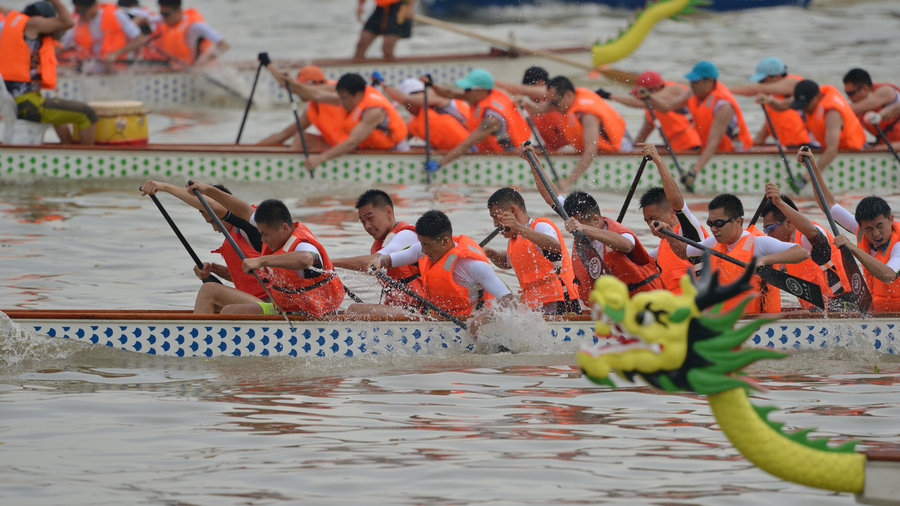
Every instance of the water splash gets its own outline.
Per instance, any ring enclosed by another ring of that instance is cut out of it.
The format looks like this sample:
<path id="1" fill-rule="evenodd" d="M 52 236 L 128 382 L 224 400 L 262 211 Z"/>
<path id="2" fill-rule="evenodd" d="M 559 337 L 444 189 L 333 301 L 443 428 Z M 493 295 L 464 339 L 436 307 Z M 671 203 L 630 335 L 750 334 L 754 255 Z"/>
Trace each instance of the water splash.
<path id="1" fill-rule="evenodd" d="M 82 344 L 62 339 L 54 339 L 37 333 L 21 326 L 12 321 L 5 313 L 0 312 L 0 364 L 7 370 L 22 363 L 41 360 L 66 358 L 79 350 L 84 348 Z"/>
<path id="2" fill-rule="evenodd" d="M 542 315 L 538 313 L 520 308 L 516 309 L 497 309 L 490 321 L 478 328 L 475 352 L 488 353 L 496 352 L 501 346 L 515 353 L 544 354 L 558 354 L 573 353 L 578 350 L 582 343 L 578 342 L 566 343 L 557 342 L 553 337 L 553 331 L 544 319 Z"/>

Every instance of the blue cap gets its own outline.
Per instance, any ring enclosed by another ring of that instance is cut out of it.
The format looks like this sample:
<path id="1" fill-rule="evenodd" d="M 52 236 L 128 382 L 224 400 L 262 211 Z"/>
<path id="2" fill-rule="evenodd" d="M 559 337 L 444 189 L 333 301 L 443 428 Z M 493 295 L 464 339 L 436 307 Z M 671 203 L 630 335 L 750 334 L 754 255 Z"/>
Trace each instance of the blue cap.
<path id="1" fill-rule="evenodd" d="M 466 77 L 456 81 L 456 85 L 460 88 L 465 89 L 479 89 L 492 90 L 494 87 L 494 79 L 490 73 L 483 69 L 472 69 Z"/>
<path id="2" fill-rule="evenodd" d="M 750 76 L 749 81 L 758 83 L 770 76 L 778 76 L 786 73 L 786 66 L 778 57 L 767 57 L 758 63 L 754 74 Z"/>
<path id="3" fill-rule="evenodd" d="M 715 65 L 707 61 L 699 61 L 689 73 L 683 76 L 691 82 L 695 82 L 707 78 L 718 79 L 719 73 Z"/>

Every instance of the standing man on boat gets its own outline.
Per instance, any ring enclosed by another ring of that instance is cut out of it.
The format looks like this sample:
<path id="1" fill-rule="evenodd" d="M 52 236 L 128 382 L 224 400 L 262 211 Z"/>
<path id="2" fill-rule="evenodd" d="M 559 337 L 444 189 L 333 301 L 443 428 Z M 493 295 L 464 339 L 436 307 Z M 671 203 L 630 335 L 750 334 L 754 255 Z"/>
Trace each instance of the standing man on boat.
<path id="1" fill-rule="evenodd" d="M 464 141 L 446 153 L 440 160 L 440 166 L 444 166 L 476 146 L 479 153 L 507 153 L 516 151 L 519 145 L 531 137 L 530 127 L 518 111 L 515 103 L 509 95 L 495 87 L 494 77 L 487 71 L 482 69 L 472 69 L 465 78 L 459 80 L 455 83 L 461 92 L 435 84 L 433 87 L 436 93 L 449 98 L 463 98 L 472 108 L 472 114 L 468 126 L 469 134 Z"/>
<path id="2" fill-rule="evenodd" d="M 553 315 L 580 314 L 581 310 L 578 300 L 578 293 L 574 283 L 574 269 L 564 239 L 555 224 L 547 218 L 530 218 L 522 195 L 512 188 L 500 188 L 488 199 L 488 209 L 495 226 L 503 225 L 502 235 L 509 240 L 506 250 L 500 250 L 485 248 L 485 254 L 497 266 L 504 269 L 514 268 L 520 286 L 520 302 L 535 311 Z"/>
<path id="3" fill-rule="evenodd" d="M 878 136 L 877 125 L 890 143 L 900 142 L 900 118 L 893 118 L 885 119 L 879 114 L 886 108 L 900 103 L 900 87 L 891 83 L 873 83 L 872 79 L 868 72 L 860 68 L 852 68 L 843 78 L 844 90 L 851 103 L 851 107 L 864 127 L 876 138 L 875 145 L 884 141 Z"/>
<path id="4" fill-rule="evenodd" d="M 400 152 L 409 151 L 409 146 L 406 140 L 408 130 L 404 119 L 388 99 L 373 86 L 369 86 L 361 75 L 354 73 L 346 73 L 337 81 L 334 92 L 295 82 L 289 82 L 290 88 L 304 100 L 342 106 L 346 113 L 343 123 L 342 139 L 321 153 L 309 156 L 306 165 L 307 170 L 312 171 L 323 162 L 333 159 L 357 149 L 368 149 L 391 150 Z"/>
<path id="5" fill-rule="evenodd" d="M 432 149 L 443 150 L 449 150 L 464 141 L 468 134 L 467 126 L 471 116 L 471 109 L 465 101 L 458 99 L 450 99 L 435 93 L 428 93 L 428 112 L 424 107 L 425 83 L 420 79 L 408 78 L 395 87 L 382 83 L 382 87 L 386 95 L 396 102 L 405 106 L 411 117 L 407 124 L 410 138 L 415 137 L 425 140 L 425 126 L 427 113 L 429 145 Z"/>
<path id="6" fill-rule="evenodd" d="M 62 144 L 73 144 L 73 137 L 69 124 L 76 125 L 79 129 L 80 145 L 94 145 L 97 117 L 96 112 L 86 103 L 42 96 L 40 89 L 55 89 L 57 82 L 57 60 L 53 41 L 74 25 L 71 14 L 60 0 L 31 2 L 22 13 L 9 11 L 0 25 L 0 73 L 7 89 L 17 103 L 17 118 L 28 121 L 53 124 Z"/>
<path id="7" fill-rule="evenodd" d="M 219 283 L 209 282 L 203 284 L 195 298 L 194 314 L 215 314 L 220 312 L 224 306 L 242 298 L 250 304 L 256 299 L 263 300 L 267 299 L 266 292 L 253 276 L 242 271 L 242 258 L 234 251 L 226 237 L 218 249 L 211 251 L 221 255 L 226 265 L 204 262 L 202 269 L 194 265 L 194 273 L 200 279 L 207 278 L 211 273 L 235 284 L 233 288 Z M 232 195 L 228 189 L 221 185 L 213 185 L 217 192 L 207 190 L 211 195 L 206 200 L 215 213 L 227 228 L 229 233 L 246 257 L 251 258 L 259 256 L 262 249 L 262 241 L 258 230 L 248 221 L 253 211 L 252 206 Z M 197 209 L 207 222 L 211 224 L 215 231 L 221 233 L 195 195 L 182 187 L 163 182 L 148 180 L 140 188 L 142 196 L 155 195 L 160 192 L 168 193 Z M 232 213 L 214 197 L 226 200 L 230 208 L 235 209 L 238 213 Z M 203 183 L 197 183 L 197 187 L 204 187 Z"/>
<path id="8" fill-rule="evenodd" d="M 664 288 L 675 293 L 681 293 L 680 280 L 686 272 L 698 272 L 703 267 L 684 257 L 685 243 L 669 236 L 663 236 L 653 225 L 656 221 L 668 224 L 674 232 L 694 241 L 700 241 L 710 236 L 699 220 L 690 210 L 686 204 L 678 184 L 669 171 L 654 145 L 650 144 L 639 144 L 642 155 L 651 157 L 658 170 L 662 183 L 662 187 L 652 187 L 641 196 L 639 204 L 646 222 L 652 234 L 660 238 L 659 246 L 648 251 L 649 255 L 655 259 L 660 271 L 660 279 Z"/>
<path id="9" fill-rule="evenodd" d="M 77 59 L 84 64 L 83 70 L 90 73 L 109 71 L 114 63 L 125 58 L 145 44 L 147 39 L 138 26 L 123 9 L 112 3 L 99 3 L 95 0 L 73 0 L 76 12 L 74 28 L 65 34 L 61 41 L 64 50 L 71 49 Z"/>
<path id="10" fill-rule="evenodd" d="M 374 240 L 368 255 L 332 259 L 334 266 L 342 268 L 366 272 L 373 261 L 373 256 L 388 255 L 412 247 L 418 243 L 415 227 L 405 222 L 396 220 L 393 201 L 385 191 L 371 188 L 359 196 L 355 206 L 358 212 L 359 220 L 366 231 Z M 389 277 L 405 285 L 419 295 L 424 295 L 424 287 L 417 264 L 389 268 L 386 273 Z M 390 306 L 397 306 L 417 311 L 420 304 L 405 293 L 392 288 L 379 280 L 382 284 L 381 303 Z M 358 304 L 354 304 L 348 311 L 365 312 Z"/>
<path id="11" fill-rule="evenodd" d="M 754 72 L 749 79 L 753 84 L 743 85 L 732 88 L 733 94 L 748 96 L 772 95 L 779 100 L 792 100 L 793 92 L 796 84 L 803 80 L 803 76 L 788 74 L 786 66 L 778 57 L 766 57 L 758 63 Z M 765 109 L 774 127 L 774 134 L 770 129 L 767 121 L 762 126 L 755 136 L 753 142 L 754 146 L 763 146 L 770 136 L 776 138 L 784 147 L 797 148 L 803 145 L 809 145 L 812 141 L 803 119 L 798 111 L 791 109 L 784 109 L 780 110 L 773 108 L 771 104 L 764 104 Z"/>
<path id="12" fill-rule="evenodd" d="M 645 98 L 648 100 L 658 121 L 658 125 L 654 123 L 650 110 L 645 110 L 644 121 L 634 141 L 635 145 L 644 143 L 657 127 L 661 128 L 674 152 L 701 151 L 702 144 L 699 134 L 693 125 L 687 105 L 674 110 L 670 105 L 680 99 L 689 91 L 687 86 L 673 81 L 665 81 L 658 72 L 647 71 L 639 75 L 634 87 L 629 95 L 618 95 L 610 93 L 602 88 L 595 91 L 602 98 L 614 101 L 633 108 L 646 109 Z"/>
<path id="13" fill-rule="evenodd" d="M 188 67 L 192 66 L 201 67 L 212 62 L 229 49 L 229 45 L 217 31 L 205 23 L 203 16 L 195 8 L 182 9 L 182 0 L 159 0 L 159 13 L 163 22 L 158 24 L 155 36 L 158 40 L 148 43 L 149 47 L 157 53 L 159 59 L 167 60 L 171 65 Z"/>
<path id="14" fill-rule="evenodd" d="M 415 9 L 416 0 L 375 0 L 376 8 L 365 23 L 357 43 L 353 59 L 359 61 L 365 59 L 365 53 L 369 47 L 380 34 L 383 38 L 382 45 L 383 56 L 387 60 L 396 60 L 394 49 L 400 38 L 410 38 L 412 31 L 412 21 Z M 356 15 L 358 21 L 362 22 L 366 0 L 358 0 Z"/>
<path id="15" fill-rule="evenodd" d="M 895 220 L 890 206 L 883 198 L 875 196 L 866 197 L 858 202 L 855 213 L 851 213 L 838 203 L 828 188 L 819 166 L 809 150 L 801 148 L 798 154 L 798 160 L 809 159 L 820 183 L 825 202 L 818 202 L 821 208 L 829 207 L 835 222 L 857 236 L 855 242 L 843 235 L 836 236 L 833 244 L 839 248 L 848 247 L 855 257 L 863 265 L 865 279 L 873 298 L 870 310 L 877 313 L 892 313 L 900 311 L 900 247 L 896 247 L 900 239 L 900 222 Z"/>

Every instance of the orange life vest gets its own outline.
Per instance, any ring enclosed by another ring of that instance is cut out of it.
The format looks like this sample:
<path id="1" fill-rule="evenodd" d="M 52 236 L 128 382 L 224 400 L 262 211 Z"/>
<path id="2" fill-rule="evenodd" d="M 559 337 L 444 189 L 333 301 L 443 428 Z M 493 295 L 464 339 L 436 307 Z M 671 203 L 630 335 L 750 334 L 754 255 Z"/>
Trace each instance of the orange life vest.
<path id="1" fill-rule="evenodd" d="M 558 110 L 551 110 L 544 113 L 532 116 L 532 120 L 547 150 L 556 150 L 568 144 L 568 140 L 565 135 L 566 121 L 565 117 Z"/>
<path id="2" fill-rule="evenodd" d="M 76 54 L 82 58 L 95 57 L 103 57 L 112 52 L 122 48 L 127 44 L 128 39 L 116 16 L 118 5 L 105 3 L 98 4 L 99 10 L 97 14 L 100 18 L 100 28 L 102 35 L 102 40 L 99 54 L 94 55 L 93 50 L 95 40 L 89 27 L 91 20 L 79 19 L 73 30 L 74 40 L 77 47 Z M 124 59 L 128 55 L 121 55 L 119 59 Z"/>
<path id="3" fill-rule="evenodd" d="M 871 307 L 872 311 L 877 313 L 894 312 L 900 312 L 900 278 L 890 283 L 881 282 L 865 268 L 864 276 L 873 298 Z M 900 240 L 900 224 L 895 220 L 892 224 L 892 233 L 886 248 L 880 249 L 872 255 L 876 260 L 886 264 L 890 258 L 892 250 Z M 860 230 L 857 236 L 857 245 L 868 254 L 872 249 L 869 241 Z"/>
<path id="4" fill-rule="evenodd" d="M 403 1 L 404 0 L 375 0 L 376 5 L 380 7 L 384 7 L 385 8 L 393 4 Z"/>
<path id="5" fill-rule="evenodd" d="M 809 144 L 811 140 L 810 136 L 800 112 L 789 108 L 781 111 L 773 109 L 770 105 L 764 105 L 765 108 L 774 126 L 775 131 L 774 134 L 766 121 L 765 127 L 770 135 L 775 137 L 782 146 L 798 146 Z M 803 80 L 802 76 L 794 75 L 786 75 L 785 78 L 796 79 L 798 82 Z M 785 100 L 787 95 L 774 95 L 780 99 Z"/>
<path id="6" fill-rule="evenodd" d="M 32 52 L 25 40 L 24 33 L 28 21 L 30 17 L 15 11 L 9 11 L 6 16 L 3 27 L 0 31 L 0 74 L 6 82 L 32 82 L 31 65 L 31 56 Z M 41 88 L 46 89 L 55 89 L 57 82 L 57 61 L 53 38 L 45 34 L 41 39 L 40 47 L 38 51 L 38 70 Z"/>
<path id="7" fill-rule="evenodd" d="M 850 105 L 836 88 L 830 85 L 821 85 L 820 92 L 823 96 L 813 112 L 805 115 L 807 128 L 824 149 L 826 146 L 826 132 L 825 115 L 830 110 L 837 110 L 841 115 L 843 122 L 840 135 L 839 149 L 862 149 L 866 141 L 865 132 L 859 120 Z"/>
<path id="8" fill-rule="evenodd" d="M 195 8 L 189 8 L 182 11 L 182 20 L 176 25 L 173 28 L 164 22 L 159 23 L 157 27 L 157 33 L 159 33 L 157 46 L 169 56 L 176 58 L 185 64 L 191 64 L 197 59 L 195 58 L 213 43 L 207 40 L 201 41 L 201 48 L 192 48 L 187 45 L 186 38 L 187 31 L 193 24 L 205 22 L 203 17 Z"/>
<path id="9" fill-rule="evenodd" d="M 665 112 L 654 109 L 654 113 L 673 150 L 676 151 L 685 151 L 700 147 L 703 145 L 699 134 L 693 125 L 689 116 L 689 111 L 686 106 L 678 110 L 665 111 Z M 685 85 L 671 81 L 666 81 L 664 86 L 677 86 L 685 90 L 689 89 Z M 648 122 L 652 122 L 652 117 L 648 109 L 645 113 L 645 117 Z"/>
<path id="10" fill-rule="evenodd" d="M 238 254 L 233 249 L 226 238 L 220 247 L 212 252 L 221 254 L 228 270 L 235 288 L 261 299 L 266 299 L 267 295 L 265 291 L 253 275 L 243 272 L 242 267 L 242 260 Z M 260 256 L 260 252 L 256 251 L 253 247 L 244 237 L 235 226 L 229 233 L 247 258 L 254 258 Z"/>
<path id="11" fill-rule="evenodd" d="M 557 226 L 551 221 L 545 218 L 534 218 L 529 226 L 533 231 L 538 223 L 547 223 L 553 228 L 561 248 L 561 252 L 550 254 L 550 258 L 531 241 L 520 236 L 515 236 L 509 240 L 507 250 L 508 259 L 516 274 L 520 287 L 520 300 L 532 309 L 540 310 L 544 305 L 559 302 L 566 302 L 578 299 L 578 293 L 574 285 L 574 269 L 565 242 Z"/>
<path id="12" fill-rule="evenodd" d="M 583 127 L 581 121 L 581 116 L 587 114 L 594 115 L 599 119 L 600 133 L 598 137 L 598 150 L 602 152 L 618 152 L 625 133 L 625 121 L 615 109 L 593 91 L 585 88 L 576 88 L 575 97 L 566 114 L 566 123 L 565 134 L 568 141 L 579 152 L 585 149 Z"/>
<path id="13" fill-rule="evenodd" d="M 404 265 L 387 269 L 386 274 L 390 277 L 404 284 L 410 289 L 416 293 L 423 296 L 425 295 L 424 285 L 419 272 L 418 265 Z M 401 291 L 392 289 L 385 283 L 379 280 L 383 286 L 382 293 L 384 296 L 384 304 L 388 305 L 409 307 L 419 304 L 416 300 Z M 389 234 L 396 234 L 404 230 L 415 231 L 415 227 L 405 222 L 397 222 Z M 384 247 L 384 242 L 382 238 L 374 241 L 369 254 L 374 254 Z"/>
<path id="14" fill-rule="evenodd" d="M 884 120 L 878 124 L 890 143 L 900 141 L 900 126 L 897 125 L 900 120 L 900 116 Z M 893 88 L 897 94 L 895 100 L 875 110 L 877 112 L 879 112 L 888 106 L 895 104 L 900 98 L 900 87 L 891 83 L 875 83 L 872 90 L 885 86 Z M 864 113 L 857 116 L 861 123 L 868 131 L 877 136 L 877 131 L 874 126 L 862 120 Z M 881 142 L 880 137 L 877 142 Z"/>
<path id="15" fill-rule="evenodd" d="M 344 124 L 346 119 L 347 113 L 343 106 L 326 103 L 314 102 L 310 101 L 307 106 L 306 111 L 309 121 L 319 130 L 322 137 L 329 146 L 333 146 L 341 142 L 346 136 L 344 129 Z M 326 81 L 327 84 L 334 84 L 336 81 Z"/>
<path id="16" fill-rule="evenodd" d="M 627 284 L 630 295 L 640 292 L 663 288 L 659 275 L 659 269 L 655 261 L 645 249 L 632 231 L 617 222 L 607 218 L 603 218 L 606 225 L 606 230 L 620 234 L 627 233 L 632 235 L 635 239 L 635 245 L 631 253 L 627 254 L 610 247 L 605 247 L 601 262 L 593 262 L 589 269 L 582 262 L 577 252 L 577 248 L 573 246 L 572 262 L 580 299 L 586 304 L 590 304 L 589 297 L 597 278 L 604 274 L 610 274 Z"/>
<path id="17" fill-rule="evenodd" d="M 341 142 L 347 138 L 354 127 L 360 122 L 363 112 L 370 108 L 379 108 L 385 111 L 387 118 L 387 126 L 379 125 L 363 141 L 358 144 L 357 149 L 391 149 L 407 137 L 408 133 L 407 125 L 398 111 L 382 93 L 372 86 L 366 86 L 362 100 L 346 116 L 344 120 L 344 132 Z"/>
<path id="18" fill-rule="evenodd" d="M 694 123 L 704 147 L 710 142 L 709 133 L 714 120 L 715 106 L 718 101 L 723 100 L 727 102 L 732 106 L 737 123 L 737 132 L 726 132 L 718 146 L 717 152 L 732 152 L 736 149 L 731 139 L 736 138 L 742 143 L 744 150 L 752 146 L 753 140 L 745 122 L 740 107 L 731 92 L 721 82 L 716 82 L 715 88 L 700 102 L 696 96 L 691 96 L 688 101 L 688 107 L 691 113 Z"/>
<path id="19" fill-rule="evenodd" d="M 833 244 L 834 238 L 832 234 L 817 223 L 813 222 L 813 224 L 823 230 L 830 246 L 831 252 L 831 260 L 825 264 L 819 265 L 810 258 L 796 264 L 784 264 L 782 270 L 794 276 L 813 282 L 820 286 L 824 297 L 833 299 L 836 295 L 829 285 L 826 271 L 831 270 L 840 280 L 842 287 L 851 287 L 843 268 L 837 266 L 842 265 L 840 250 Z M 799 230 L 796 230 L 791 242 L 795 244 L 802 244 L 802 235 Z M 805 308 L 810 309 L 814 305 L 798 297 L 799 304 Z"/>
<path id="20" fill-rule="evenodd" d="M 463 235 L 452 237 L 456 245 L 452 248 L 436 262 L 432 263 L 426 255 L 419 259 L 418 266 L 424 282 L 426 296 L 428 300 L 440 308 L 455 316 L 468 316 L 477 306 L 470 299 L 468 289 L 456 283 L 451 276 L 456 262 L 461 258 L 469 258 L 490 263 L 481 247 L 470 238 Z M 494 297 L 485 291 L 478 302 L 486 302 Z"/>
<path id="21" fill-rule="evenodd" d="M 428 127 L 429 143 L 432 148 L 442 150 L 449 150 L 461 143 L 468 136 L 469 132 L 464 124 L 451 114 L 445 114 L 430 108 L 427 112 L 428 118 Z M 409 133 L 421 139 L 425 139 L 425 110 L 423 106 L 415 116 L 411 118 L 408 124 Z M 467 103 L 464 112 L 460 112 L 467 122 L 470 114 Z M 454 102 L 462 102 L 455 99 Z"/>
<path id="22" fill-rule="evenodd" d="M 479 152 L 486 153 L 501 153 L 515 150 L 524 142 L 530 138 L 531 134 L 530 127 L 518 111 L 511 97 L 495 87 L 487 96 L 475 105 L 468 127 L 469 132 L 475 131 L 482 122 L 487 111 L 492 109 L 505 119 L 506 126 L 505 130 L 488 136 L 476 145 Z"/>
<path id="23" fill-rule="evenodd" d="M 681 293 L 680 281 L 684 274 L 694 270 L 695 266 L 691 262 L 676 255 L 667 240 L 663 238 L 660 242 L 657 252 L 657 256 L 656 261 L 660 271 L 660 278 L 663 288 L 677 294 Z M 705 228 L 701 227 L 701 232 L 704 239 L 710 235 Z M 674 232 L 680 234 L 682 228 L 680 223 L 673 228 Z"/>
<path id="24" fill-rule="evenodd" d="M 313 317 L 320 317 L 337 309 L 343 300 L 344 296 L 343 285 L 333 271 L 333 266 L 324 248 L 305 225 L 295 221 L 292 235 L 278 251 L 273 251 L 264 243 L 261 256 L 282 254 L 292 252 L 300 242 L 306 242 L 316 247 L 325 272 L 311 277 L 303 278 L 294 270 L 281 268 L 264 267 L 259 269 L 259 275 L 267 285 L 276 301 L 283 310 L 291 312 L 301 311 Z"/>
<path id="25" fill-rule="evenodd" d="M 772 288 L 768 283 L 764 294 L 761 284 L 762 280 L 758 275 L 754 274 L 751 278 L 751 289 L 723 302 L 723 312 L 729 311 L 738 305 L 747 295 L 756 294 L 755 298 L 750 301 L 745 308 L 745 314 L 772 313 L 777 313 L 781 311 L 780 296 L 780 290 Z M 712 248 L 717 251 L 728 255 L 742 262 L 749 263 L 753 258 L 755 234 L 747 232 L 729 252 L 726 245 L 718 242 Z M 719 274 L 720 284 L 724 285 L 734 282 L 744 274 L 744 268 L 715 256 L 710 257 L 710 268 Z"/>

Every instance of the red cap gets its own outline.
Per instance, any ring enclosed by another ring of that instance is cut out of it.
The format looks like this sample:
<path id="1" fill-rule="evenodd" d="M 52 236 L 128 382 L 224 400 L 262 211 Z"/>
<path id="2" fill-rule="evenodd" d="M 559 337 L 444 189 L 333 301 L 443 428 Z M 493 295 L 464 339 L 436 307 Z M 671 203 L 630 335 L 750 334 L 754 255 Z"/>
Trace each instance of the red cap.
<path id="1" fill-rule="evenodd" d="M 325 79 L 324 73 L 320 67 L 313 65 L 309 65 L 300 69 L 297 75 L 297 81 L 302 83 L 317 82 L 323 82 Z"/>
<path id="2" fill-rule="evenodd" d="M 640 74 L 635 82 L 635 86 L 632 91 L 633 95 L 641 87 L 652 90 L 658 88 L 663 87 L 665 83 L 662 77 L 659 73 L 651 71 L 647 71 Z"/>

